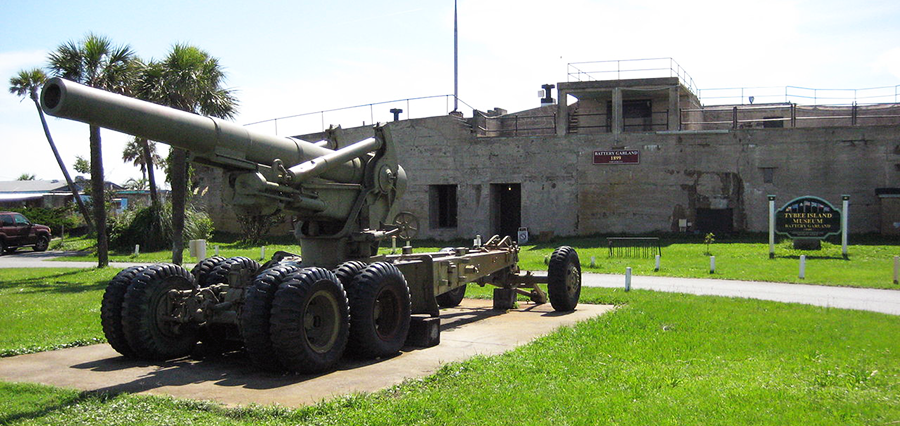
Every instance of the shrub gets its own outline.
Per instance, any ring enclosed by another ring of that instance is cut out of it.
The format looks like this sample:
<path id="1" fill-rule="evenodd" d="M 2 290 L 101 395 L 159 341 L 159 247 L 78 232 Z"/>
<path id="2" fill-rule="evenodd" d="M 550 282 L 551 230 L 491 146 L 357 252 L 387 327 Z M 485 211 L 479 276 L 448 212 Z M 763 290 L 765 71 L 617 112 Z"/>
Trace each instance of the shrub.
<path id="1" fill-rule="evenodd" d="M 116 219 L 110 229 L 110 244 L 112 248 L 119 250 L 129 250 L 136 245 L 140 245 L 143 251 L 155 251 L 171 249 L 172 245 L 172 208 L 170 203 L 165 203 L 156 209 L 152 206 L 126 211 Z M 194 239 L 209 239 L 214 231 L 212 219 L 204 212 L 188 207 L 185 213 L 184 240 L 188 241 Z"/>
<path id="2" fill-rule="evenodd" d="M 10 208 L 9 211 L 19 212 L 26 216 L 32 223 L 45 225 L 51 228 L 51 233 L 55 236 L 61 235 L 63 229 L 70 231 L 78 227 L 83 226 L 83 222 L 79 217 L 75 215 L 74 207 L 71 205 L 67 206 L 52 208 L 33 207 L 17 208 Z"/>
<path id="3" fill-rule="evenodd" d="M 269 215 L 239 215 L 237 216 L 241 231 L 242 241 L 246 243 L 256 244 L 262 242 L 264 236 L 268 235 L 272 227 L 277 226 L 285 221 L 285 216 L 282 212 Z"/>

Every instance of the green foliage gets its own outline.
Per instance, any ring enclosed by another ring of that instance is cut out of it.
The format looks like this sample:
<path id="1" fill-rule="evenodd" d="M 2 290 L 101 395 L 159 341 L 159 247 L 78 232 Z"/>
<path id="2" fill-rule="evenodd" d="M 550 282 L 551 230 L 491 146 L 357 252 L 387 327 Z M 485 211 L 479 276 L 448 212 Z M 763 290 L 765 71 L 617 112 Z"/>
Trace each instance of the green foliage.
<path id="1" fill-rule="evenodd" d="M 33 174 L 23 173 L 15 180 L 20 181 L 30 181 L 35 180 L 36 176 Z"/>
<path id="2" fill-rule="evenodd" d="M 72 236 L 70 234 L 63 238 L 52 240 L 49 249 L 53 251 L 61 250 L 66 251 L 72 251 L 89 252 L 95 249 L 96 241 L 92 236 L 88 235 Z M 91 258 L 90 261 L 95 262 L 97 258 Z"/>
<path id="3" fill-rule="evenodd" d="M 284 223 L 285 219 L 285 215 L 280 213 L 269 215 L 236 215 L 241 229 L 242 241 L 248 244 L 259 244 L 263 242 L 263 238 L 267 235 L 274 226 Z"/>
<path id="4" fill-rule="evenodd" d="M 46 74 L 41 68 L 33 68 L 29 70 L 21 70 L 9 80 L 9 92 L 24 99 L 26 96 L 37 102 L 38 100 L 38 89 L 42 87 L 47 78 Z"/>
<path id="5" fill-rule="evenodd" d="M 84 225 L 83 220 L 77 215 L 74 204 L 61 207 L 49 208 L 36 207 L 12 208 L 9 211 L 15 211 L 23 214 L 33 223 L 49 226 L 51 229 L 51 234 L 55 236 L 60 236 L 64 227 L 67 232 Z"/>
<path id="6" fill-rule="evenodd" d="M 79 155 L 80 156 L 76 156 L 76 159 L 73 165 L 73 167 L 77 172 L 85 174 L 89 174 L 91 170 L 90 161 Z"/>
<path id="7" fill-rule="evenodd" d="M 128 251 L 136 245 L 140 245 L 142 251 L 172 250 L 172 212 L 171 203 L 164 203 L 157 210 L 152 206 L 126 211 L 116 219 L 110 228 L 110 241 L 112 249 Z M 186 241 L 193 239 L 209 239 L 214 231 L 213 222 L 206 213 L 195 209 L 186 208 L 184 236 Z"/>
<path id="8" fill-rule="evenodd" d="M 711 255 L 710 250 L 709 248 L 711 244 L 715 242 L 715 234 L 713 233 L 707 233 L 704 237 L 704 243 L 705 243 L 707 247 L 706 251 L 706 255 Z"/>

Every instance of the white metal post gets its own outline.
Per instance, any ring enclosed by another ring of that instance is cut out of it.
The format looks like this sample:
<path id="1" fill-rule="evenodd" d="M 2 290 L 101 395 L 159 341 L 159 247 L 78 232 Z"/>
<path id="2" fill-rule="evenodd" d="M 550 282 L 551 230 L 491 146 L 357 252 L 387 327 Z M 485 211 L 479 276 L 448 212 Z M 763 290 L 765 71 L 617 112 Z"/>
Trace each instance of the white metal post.
<path id="1" fill-rule="evenodd" d="M 848 240 L 849 204 L 850 195 L 842 195 L 842 225 L 842 254 L 844 258 L 848 258 Z"/>
<path id="2" fill-rule="evenodd" d="M 659 271 L 660 269 L 660 259 L 661 257 L 658 253 L 655 257 L 655 271 Z"/>
<path id="3" fill-rule="evenodd" d="M 626 267 L 625 284 L 625 292 L 630 291 L 631 287 L 631 282 L 632 268 L 630 267 Z"/>
<path id="4" fill-rule="evenodd" d="M 775 195 L 768 195 L 769 207 L 769 256 L 772 260 L 775 256 L 775 251 L 774 247 L 775 241 Z"/>
<path id="5" fill-rule="evenodd" d="M 806 259 L 806 255 L 801 255 L 800 257 L 799 270 L 799 279 L 805 279 Z"/>
<path id="6" fill-rule="evenodd" d="M 710 274 L 714 274 L 715 272 L 715 256 L 710 256 Z"/>

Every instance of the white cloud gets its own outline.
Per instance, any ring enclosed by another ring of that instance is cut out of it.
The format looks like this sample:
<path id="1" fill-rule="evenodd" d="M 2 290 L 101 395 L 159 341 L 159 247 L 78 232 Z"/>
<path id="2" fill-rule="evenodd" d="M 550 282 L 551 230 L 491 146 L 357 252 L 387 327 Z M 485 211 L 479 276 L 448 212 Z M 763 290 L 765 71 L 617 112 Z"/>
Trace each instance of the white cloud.
<path id="1" fill-rule="evenodd" d="M 43 50 L 36 50 L 34 51 L 26 51 L 0 52 L 0 76 L 5 77 L 3 81 L 8 81 L 8 78 L 20 70 L 35 67 L 41 67 L 45 64 L 47 56 L 47 51 Z"/>
<path id="2" fill-rule="evenodd" d="M 894 48 L 881 54 L 877 59 L 874 65 L 875 71 L 881 73 L 886 72 L 892 75 L 896 78 L 900 79 L 900 48 Z"/>

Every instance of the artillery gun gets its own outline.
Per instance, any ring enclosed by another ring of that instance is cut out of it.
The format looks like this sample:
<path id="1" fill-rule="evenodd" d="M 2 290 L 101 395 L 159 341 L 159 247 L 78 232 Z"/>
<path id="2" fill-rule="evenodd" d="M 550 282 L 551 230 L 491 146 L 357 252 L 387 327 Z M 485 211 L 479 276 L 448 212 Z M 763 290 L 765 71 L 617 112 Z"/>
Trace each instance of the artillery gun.
<path id="1" fill-rule="evenodd" d="M 538 303 L 550 302 L 556 311 L 574 311 L 580 297 L 581 269 L 577 253 L 570 247 L 560 247 L 550 256 L 547 276 L 538 276 L 518 269 L 518 246 L 508 237 L 495 236 L 482 244 L 477 237 L 473 247 L 450 248 L 434 253 L 415 253 L 407 245 L 400 254 L 379 254 L 380 243 L 394 236 L 409 238 L 412 227 L 396 207 L 407 186 L 406 172 L 400 167 L 390 125 L 374 127 L 375 136 L 340 148 L 328 141 L 313 143 L 293 138 L 261 134 L 215 118 L 200 116 L 54 78 L 45 83 L 40 103 L 47 114 L 100 126 L 189 150 L 193 161 L 222 168 L 228 184 L 224 197 L 237 212 L 252 214 L 293 213 L 299 220 L 295 233 L 302 255 L 280 252 L 263 265 L 244 257 L 203 259 L 190 271 L 176 264 L 160 264 L 127 268 L 110 280 L 103 297 L 100 322 L 111 346 L 126 357 L 163 360 L 189 355 L 199 342 L 214 349 L 243 348 L 255 364 L 265 369 L 312 373 L 330 370 L 345 352 L 354 356 L 373 358 L 396 354 L 404 345 L 429 346 L 439 344 L 439 308 L 459 305 L 468 283 L 494 286 L 494 308 L 511 309 L 519 293 Z M 548 284 L 546 292 L 537 284 Z"/>

